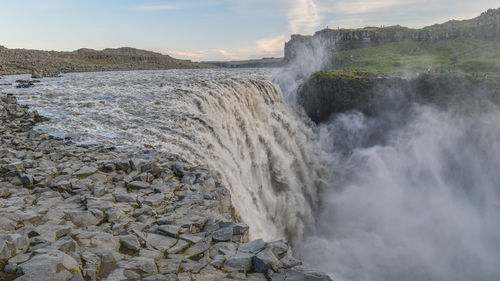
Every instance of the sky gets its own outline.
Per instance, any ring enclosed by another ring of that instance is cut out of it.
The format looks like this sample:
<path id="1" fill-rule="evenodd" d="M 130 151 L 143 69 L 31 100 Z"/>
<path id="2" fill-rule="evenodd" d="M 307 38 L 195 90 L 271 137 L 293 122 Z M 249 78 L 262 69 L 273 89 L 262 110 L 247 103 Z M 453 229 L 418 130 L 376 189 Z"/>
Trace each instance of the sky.
<path id="1" fill-rule="evenodd" d="M 254 58 L 283 56 L 284 44 L 292 34 L 311 34 L 326 27 L 354 28 L 398 24 L 409 27 L 418 28 L 453 19 L 471 19 L 490 8 L 500 8 L 500 0 L 302 0 L 97 0 L 0 0 L 0 44 L 8 48 L 17 48 L 68 51 L 84 48 L 100 49 L 126 46 L 155 51 L 178 58 L 196 61 L 217 60 L 240 60 Z"/>

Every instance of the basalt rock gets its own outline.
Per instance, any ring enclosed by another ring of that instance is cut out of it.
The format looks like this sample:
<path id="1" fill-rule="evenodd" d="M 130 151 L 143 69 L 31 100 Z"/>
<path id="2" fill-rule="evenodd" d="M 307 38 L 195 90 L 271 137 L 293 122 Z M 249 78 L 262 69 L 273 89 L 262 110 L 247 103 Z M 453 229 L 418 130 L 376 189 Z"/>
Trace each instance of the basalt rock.
<path id="1" fill-rule="evenodd" d="M 297 101 L 304 109 L 306 113 L 314 122 L 319 123 L 327 120 L 331 115 L 356 110 L 369 116 L 385 113 L 390 111 L 407 110 L 412 103 L 430 104 L 445 107 L 458 101 L 478 102 L 484 100 L 500 103 L 500 79 L 481 77 L 475 77 L 444 73 L 440 74 L 424 74 L 417 77 L 408 79 L 365 72 L 347 71 L 321 71 L 312 75 L 299 89 L 297 95 Z"/>

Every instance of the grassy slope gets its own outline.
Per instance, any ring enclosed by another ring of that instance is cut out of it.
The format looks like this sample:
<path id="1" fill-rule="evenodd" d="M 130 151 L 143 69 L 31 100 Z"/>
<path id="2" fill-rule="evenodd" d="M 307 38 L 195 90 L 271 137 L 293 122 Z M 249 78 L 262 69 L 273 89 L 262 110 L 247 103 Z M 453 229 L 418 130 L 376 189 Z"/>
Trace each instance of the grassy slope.
<path id="1" fill-rule="evenodd" d="M 446 72 L 455 72 L 467 74 L 477 73 L 484 75 L 500 77 L 500 42 L 476 40 L 463 38 L 456 38 L 458 39 L 419 43 L 410 40 L 373 47 L 340 52 L 333 55 L 333 69 L 355 70 L 372 72 L 391 73 L 407 73 L 411 75 L 418 73 L 424 73 L 430 68 L 442 68 Z"/>

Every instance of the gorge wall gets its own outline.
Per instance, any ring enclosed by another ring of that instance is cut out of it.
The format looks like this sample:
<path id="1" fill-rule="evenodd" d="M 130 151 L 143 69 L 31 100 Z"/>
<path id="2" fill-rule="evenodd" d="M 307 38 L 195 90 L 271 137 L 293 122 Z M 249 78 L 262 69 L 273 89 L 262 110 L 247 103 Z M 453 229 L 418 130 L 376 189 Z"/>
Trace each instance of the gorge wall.
<path id="1" fill-rule="evenodd" d="M 321 71 L 312 75 L 299 89 L 297 95 L 297 102 L 302 106 L 309 117 L 315 122 L 319 123 L 328 120 L 332 114 L 354 110 L 359 111 L 367 115 L 375 115 L 385 111 L 404 110 L 413 103 L 430 104 L 444 107 L 457 101 L 472 99 L 480 95 L 487 97 L 492 101 L 499 104 L 500 88 L 500 83 L 499 79 L 479 77 L 473 77 L 448 74 L 433 75 L 427 74 L 411 79 L 377 75 L 372 73 L 340 71 Z"/>
<path id="2" fill-rule="evenodd" d="M 285 45 L 285 62 L 290 62 L 303 52 L 303 48 L 309 49 L 315 53 L 322 53 L 325 49 L 327 53 L 337 52 L 354 49 L 369 47 L 406 40 L 414 40 L 419 42 L 452 39 L 459 37 L 465 37 L 486 40 L 500 40 L 500 9 L 490 9 L 474 19 L 460 21 L 452 20 L 442 24 L 438 24 L 418 29 L 412 29 L 404 27 L 398 25 L 380 28 L 376 27 L 368 27 L 360 29 L 324 29 L 317 32 L 313 36 L 303 35 L 292 35 L 290 40 Z"/>

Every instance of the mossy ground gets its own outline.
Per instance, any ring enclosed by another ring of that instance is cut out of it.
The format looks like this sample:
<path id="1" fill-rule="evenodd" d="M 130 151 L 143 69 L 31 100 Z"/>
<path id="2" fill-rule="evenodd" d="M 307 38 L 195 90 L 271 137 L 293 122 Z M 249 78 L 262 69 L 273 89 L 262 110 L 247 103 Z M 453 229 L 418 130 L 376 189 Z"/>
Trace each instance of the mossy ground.
<path id="1" fill-rule="evenodd" d="M 347 71 L 380 73 L 402 75 L 413 75 L 431 72 L 440 73 L 454 73 L 470 75 L 492 77 L 490 76 L 500 77 L 500 42 L 494 41 L 475 40 L 466 38 L 457 38 L 457 39 L 437 41 L 438 42 L 417 42 L 410 40 L 367 48 L 345 51 L 333 54 L 333 69 Z"/>

